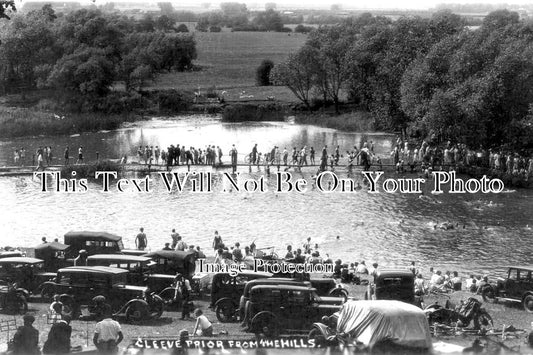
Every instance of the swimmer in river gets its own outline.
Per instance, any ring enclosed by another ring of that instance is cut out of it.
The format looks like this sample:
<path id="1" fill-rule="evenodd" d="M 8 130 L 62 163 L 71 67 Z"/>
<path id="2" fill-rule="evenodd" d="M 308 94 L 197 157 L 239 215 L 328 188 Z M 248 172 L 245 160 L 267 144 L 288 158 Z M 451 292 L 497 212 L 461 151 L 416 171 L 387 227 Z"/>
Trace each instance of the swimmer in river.
<path id="1" fill-rule="evenodd" d="M 336 237 L 337 240 L 340 240 L 340 236 L 338 234 Z"/>

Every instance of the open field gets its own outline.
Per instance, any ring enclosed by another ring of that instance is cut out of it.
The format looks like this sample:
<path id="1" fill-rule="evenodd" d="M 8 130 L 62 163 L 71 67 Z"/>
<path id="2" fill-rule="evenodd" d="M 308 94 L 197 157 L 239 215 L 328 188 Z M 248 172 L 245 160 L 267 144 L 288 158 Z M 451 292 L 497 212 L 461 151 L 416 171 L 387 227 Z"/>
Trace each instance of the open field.
<path id="1" fill-rule="evenodd" d="M 172 88 L 190 90 L 205 89 L 214 87 L 218 90 L 236 89 L 235 96 L 243 91 L 253 91 L 252 95 L 256 94 L 263 89 L 267 90 L 268 94 L 263 96 L 278 96 L 284 100 L 291 99 L 296 100 L 290 91 L 284 87 L 275 87 L 255 88 L 255 71 L 263 59 L 271 59 L 275 64 L 287 58 L 288 54 L 300 48 L 305 42 L 307 35 L 294 33 L 258 32 L 228 32 L 212 33 L 194 32 L 197 44 L 198 57 L 194 64 L 202 67 L 202 71 L 179 73 L 169 73 L 160 75 L 149 87 L 160 89 L 167 89 Z M 232 100 L 232 92 L 228 92 Z"/>

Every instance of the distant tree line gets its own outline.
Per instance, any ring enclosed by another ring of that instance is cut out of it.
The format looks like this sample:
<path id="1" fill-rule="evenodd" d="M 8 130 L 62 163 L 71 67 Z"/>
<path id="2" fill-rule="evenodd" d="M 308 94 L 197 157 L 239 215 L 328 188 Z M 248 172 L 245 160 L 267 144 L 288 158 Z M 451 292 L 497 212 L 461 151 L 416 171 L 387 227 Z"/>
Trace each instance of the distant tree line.
<path id="1" fill-rule="evenodd" d="M 305 45 L 283 62 L 275 65 L 270 74 L 272 83 L 287 85 L 308 109 L 314 100 L 331 101 L 338 112 L 341 103 L 345 100 L 373 114 L 378 128 L 403 132 L 420 137 L 430 137 L 441 142 L 450 140 L 478 147 L 509 145 L 516 149 L 533 150 L 533 110 L 530 106 L 533 102 L 533 26 L 530 22 L 520 21 L 517 13 L 501 10 L 486 15 L 481 27 L 475 31 L 466 27 L 463 18 L 448 11 L 439 11 L 430 18 L 403 17 L 396 21 L 365 14 L 334 26 L 322 26 L 311 32 Z"/>
<path id="2" fill-rule="evenodd" d="M 11 20 L 0 21 L 0 92 L 20 91 L 25 92 L 34 89 L 44 89 L 43 92 L 52 92 L 55 100 L 69 110 L 80 112 L 99 111 L 123 111 L 139 100 L 138 92 L 146 82 L 161 72 L 190 70 L 197 55 L 194 38 L 188 34 L 170 33 L 146 29 L 141 21 L 136 21 L 126 17 L 103 13 L 99 10 L 90 10 L 84 9 L 64 15 L 56 15 L 50 5 L 45 5 L 42 9 L 12 16 Z M 123 82 L 125 90 L 113 90 L 114 85 Z"/>
<path id="3" fill-rule="evenodd" d="M 275 32 L 292 31 L 288 28 L 284 27 L 284 18 L 279 11 L 276 11 L 273 3 L 266 3 L 266 11 L 261 11 L 251 14 L 244 3 L 232 2 L 225 2 L 220 4 L 220 11 L 213 11 L 206 13 L 200 14 L 197 19 L 196 30 L 201 31 L 207 31 L 212 27 L 216 28 L 227 27 L 232 28 L 233 31 L 277 31 Z"/>

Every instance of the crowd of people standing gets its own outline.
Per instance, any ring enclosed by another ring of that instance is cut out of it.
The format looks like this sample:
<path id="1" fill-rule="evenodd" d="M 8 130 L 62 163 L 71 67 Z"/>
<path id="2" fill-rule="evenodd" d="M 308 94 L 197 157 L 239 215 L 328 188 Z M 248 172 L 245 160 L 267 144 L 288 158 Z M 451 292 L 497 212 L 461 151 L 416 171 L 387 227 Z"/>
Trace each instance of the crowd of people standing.
<path id="1" fill-rule="evenodd" d="M 341 158 L 346 157 L 346 164 L 349 168 L 359 164 L 365 170 L 369 170 L 372 165 L 382 170 L 383 164 L 382 159 L 388 159 L 397 172 L 427 172 L 433 170 L 454 170 L 460 167 L 478 167 L 492 170 L 497 173 L 503 173 L 526 178 L 533 176 L 533 157 L 506 149 L 485 149 L 481 147 L 474 149 L 465 144 L 448 142 L 437 144 L 428 139 L 418 143 L 397 137 L 389 156 L 375 154 L 373 141 L 362 141 L 360 145 L 346 150 L 337 145 L 329 153 L 327 145 L 318 151 L 313 147 L 304 146 L 291 148 L 274 146 L 266 151 L 260 153 L 258 144 L 254 144 L 250 152 L 240 159 L 236 146 L 233 144 L 227 155 L 234 170 L 239 163 L 252 166 L 264 165 L 267 170 L 270 166 L 287 167 L 319 166 L 319 171 L 325 171 L 328 166 L 332 169 L 341 164 Z M 136 153 L 138 164 L 163 165 L 169 167 L 182 165 L 205 165 L 218 166 L 224 164 L 225 151 L 218 145 L 207 145 L 203 148 L 177 144 L 169 146 L 165 149 L 156 145 L 139 146 Z M 63 156 L 57 157 L 52 152 L 58 150 L 51 146 L 39 147 L 31 156 L 31 163 L 38 170 L 53 165 L 54 158 L 57 164 L 69 165 L 76 157 L 75 164 L 85 163 L 83 146 L 79 146 L 75 155 L 71 154 L 69 146 L 62 148 Z M 13 163 L 17 166 L 25 166 L 29 155 L 24 147 L 13 151 Z M 124 155 L 120 161 L 125 164 L 129 158 Z M 100 153 L 96 152 L 97 161 Z"/>

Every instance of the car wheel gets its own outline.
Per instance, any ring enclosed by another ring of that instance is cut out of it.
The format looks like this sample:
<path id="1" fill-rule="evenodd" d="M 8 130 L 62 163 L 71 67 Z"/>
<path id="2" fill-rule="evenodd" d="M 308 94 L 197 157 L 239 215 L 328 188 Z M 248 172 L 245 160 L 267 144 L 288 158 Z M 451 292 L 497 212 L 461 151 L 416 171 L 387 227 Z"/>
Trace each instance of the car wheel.
<path id="1" fill-rule="evenodd" d="M 132 323 L 138 323 L 145 319 L 146 313 L 142 306 L 137 304 L 133 304 L 129 306 L 128 307 L 125 314 L 128 321 Z"/>
<path id="2" fill-rule="evenodd" d="M 331 290 L 329 294 L 332 297 L 339 297 L 344 299 L 343 303 L 344 302 L 346 302 L 348 298 L 348 291 L 342 288 L 336 288 L 332 290 Z"/>
<path id="3" fill-rule="evenodd" d="M 252 321 L 252 328 L 253 332 L 258 333 L 264 333 L 268 337 L 276 337 L 280 331 L 278 323 L 275 318 L 275 316 L 270 313 L 266 312 L 262 312 L 257 314 Z"/>
<path id="4" fill-rule="evenodd" d="M 50 287 L 43 287 L 40 293 L 41 299 L 47 302 L 52 301 L 54 293 L 52 291 Z"/>
<path id="5" fill-rule="evenodd" d="M 533 313 L 533 295 L 527 295 L 523 300 L 523 306 L 526 311 L 530 313 Z"/>
<path id="6" fill-rule="evenodd" d="M 483 326 L 488 327 L 488 326 L 493 327 L 493 320 L 491 316 L 485 311 L 483 311 L 480 315 L 478 319 L 478 323 Z"/>
<path id="7" fill-rule="evenodd" d="M 497 301 L 494 289 L 491 287 L 485 287 L 482 292 L 482 297 L 485 302 L 490 303 L 496 303 Z"/>
<path id="8" fill-rule="evenodd" d="M 309 332 L 308 337 L 309 340 L 314 340 L 316 345 L 317 345 L 321 346 L 326 345 L 326 339 L 319 329 L 315 328 L 314 328 Z"/>
<path id="9" fill-rule="evenodd" d="M 235 311 L 236 313 L 235 307 L 231 301 L 227 300 L 228 301 L 219 302 L 215 307 L 216 316 L 219 321 L 223 323 L 233 322 L 235 318 Z"/>

